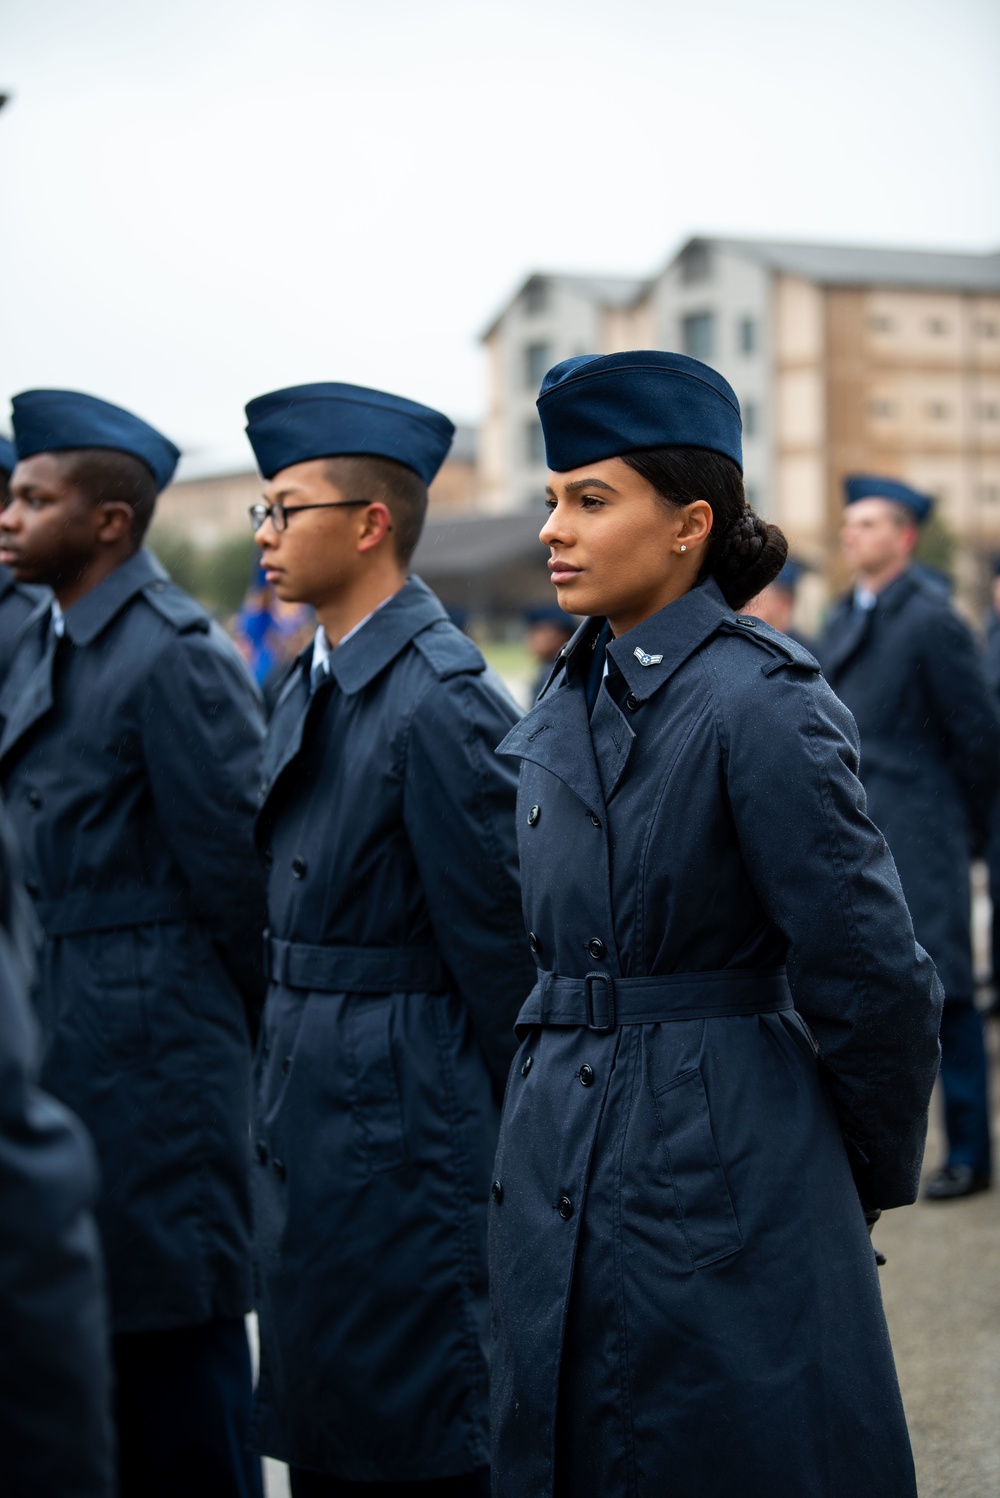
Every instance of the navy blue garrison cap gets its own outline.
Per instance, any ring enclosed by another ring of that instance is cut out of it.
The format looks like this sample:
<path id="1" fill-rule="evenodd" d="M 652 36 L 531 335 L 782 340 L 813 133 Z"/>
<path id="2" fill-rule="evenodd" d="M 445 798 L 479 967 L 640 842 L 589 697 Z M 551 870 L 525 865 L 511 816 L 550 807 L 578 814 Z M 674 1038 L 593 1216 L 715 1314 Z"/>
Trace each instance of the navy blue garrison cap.
<path id="1" fill-rule="evenodd" d="M 12 442 L 0 437 L 0 472 L 11 474 L 16 464 L 17 459 L 16 450 Z"/>
<path id="2" fill-rule="evenodd" d="M 741 421 L 738 401 L 728 382 L 709 366 L 685 355 L 658 351 L 632 351 L 603 356 L 580 356 L 558 363 L 544 376 L 537 404 L 545 439 L 548 468 L 563 473 L 593 462 L 643 449 L 693 445 L 729 456 L 742 470 Z"/>
<path id="3" fill-rule="evenodd" d="M 392 459 L 414 470 L 428 484 L 433 480 L 451 445 L 455 429 L 451 421 L 437 411 L 401 397 L 368 388 L 338 383 L 315 383 L 276 391 L 251 400 L 246 408 L 248 437 L 265 480 L 293 464 L 313 459 L 345 455 L 377 456 Z"/>
<path id="4" fill-rule="evenodd" d="M 782 587 L 790 591 L 794 590 L 801 578 L 809 569 L 805 564 L 792 557 L 788 557 L 774 581 L 774 586 Z"/>
<path id="5" fill-rule="evenodd" d="M 933 498 L 891 478 L 874 475 L 852 475 L 844 479 L 845 504 L 849 505 L 867 498 L 883 498 L 902 505 L 910 511 L 918 523 L 924 523 L 931 514 L 934 502 Z"/>
<path id="6" fill-rule="evenodd" d="M 170 482 L 180 456 L 178 448 L 154 428 L 128 411 L 92 396 L 76 392 L 56 390 L 33 390 L 14 396 L 12 404 L 12 416 L 17 456 L 22 459 L 40 453 L 84 449 L 108 449 L 126 453 L 140 460 L 152 471 L 159 492 Z"/>

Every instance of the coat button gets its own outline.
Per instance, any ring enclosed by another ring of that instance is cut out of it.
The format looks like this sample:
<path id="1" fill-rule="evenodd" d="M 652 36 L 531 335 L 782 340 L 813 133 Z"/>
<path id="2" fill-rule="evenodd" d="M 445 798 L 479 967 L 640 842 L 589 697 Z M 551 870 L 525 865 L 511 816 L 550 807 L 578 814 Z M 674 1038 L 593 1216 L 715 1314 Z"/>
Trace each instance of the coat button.
<path id="1" fill-rule="evenodd" d="M 587 814 L 593 825 L 599 829 L 601 826 L 601 820 L 593 810 L 589 810 Z"/>
<path id="2" fill-rule="evenodd" d="M 527 816 L 527 822 L 530 827 L 534 827 L 538 822 L 540 815 L 540 807 L 534 804 L 530 809 Z"/>
<path id="3" fill-rule="evenodd" d="M 280 1159 L 275 1158 L 272 1162 L 272 1168 L 279 1181 L 284 1182 L 287 1176 L 286 1167 Z"/>
<path id="4" fill-rule="evenodd" d="M 540 943 L 535 933 L 530 932 L 528 941 L 529 949 L 533 955 L 538 955 L 540 948 Z"/>
<path id="5" fill-rule="evenodd" d="M 40 793 L 35 789 L 30 789 L 27 793 L 26 799 L 29 807 L 36 810 L 41 808 L 43 803 Z"/>
<path id="6" fill-rule="evenodd" d="M 256 1160 L 262 1165 L 266 1165 L 268 1158 L 268 1151 L 266 1145 L 263 1141 L 258 1140 L 255 1145 L 254 1151 Z"/>
<path id="7" fill-rule="evenodd" d="M 295 855 L 291 862 L 291 869 L 293 876 L 297 879 L 301 879 L 305 877 L 307 870 L 307 864 L 305 859 L 300 855 Z"/>
<path id="8" fill-rule="evenodd" d="M 503 1190 L 502 1183 L 496 1178 L 492 1183 L 490 1192 L 492 1201 L 498 1205 L 502 1202 L 503 1196 Z"/>
<path id="9" fill-rule="evenodd" d="M 584 1064 L 580 1069 L 578 1074 L 581 1084 L 586 1087 L 589 1087 L 594 1083 L 595 1075 L 593 1068 L 588 1064 Z"/>
<path id="10" fill-rule="evenodd" d="M 557 1210 L 559 1215 L 564 1221 L 568 1221 L 572 1217 L 574 1209 L 571 1199 L 564 1195 L 559 1198 L 557 1205 Z"/>
<path id="11" fill-rule="evenodd" d="M 639 708 L 640 704 L 639 699 L 630 691 L 625 700 L 625 705 L 629 711 L 634 712 Z"/>
<path id="12" fill-rule="evenodd" d="M 522 1077 L 526 1077 L 530 1071 L 533 1064 L 533 1058 L 530 1054 L 525 1057 L 521 1067 L 521 1073 Z"/>
<path id="13" fill-rule="evenodd" d="M 591 957 L 596 961 L 600 961 L 604 959 L 605 955 L 605 946 L 603 942 L 600 938 L 595 937 L 590 940 L 587 945 L 587 949 Z"/>

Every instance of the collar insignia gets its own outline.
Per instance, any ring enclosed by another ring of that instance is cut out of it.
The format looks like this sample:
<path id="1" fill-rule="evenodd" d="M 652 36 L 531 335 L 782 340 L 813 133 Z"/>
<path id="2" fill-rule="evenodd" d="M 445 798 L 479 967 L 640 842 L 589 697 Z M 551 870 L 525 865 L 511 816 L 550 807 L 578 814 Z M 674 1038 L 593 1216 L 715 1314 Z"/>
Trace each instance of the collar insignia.
<path id="1" fill-rule="evenodd" d="M 662 663 L 663 658 L 662 654 L 649 655 L 637 646 L 634 651 L 634 656 L 642 666 L 647 667 Z"/>

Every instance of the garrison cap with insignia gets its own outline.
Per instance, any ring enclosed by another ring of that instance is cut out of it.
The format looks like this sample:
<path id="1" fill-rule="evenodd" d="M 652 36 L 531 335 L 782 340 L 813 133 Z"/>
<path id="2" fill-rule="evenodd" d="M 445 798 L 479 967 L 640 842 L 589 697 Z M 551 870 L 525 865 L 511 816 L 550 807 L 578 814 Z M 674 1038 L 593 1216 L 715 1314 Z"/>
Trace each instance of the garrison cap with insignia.
<path id="1" fill-rule="evenodd" d="M 550 369 L 543 379 L 537 405 L 544 434 L 548 467 L 557 472 L 566 472 L 597 461 L 644 449 L 677 446 L 698 447 L 721 453 L 742 469 L 741 420 L 738 400 L 729 383 L 712 368 L 686 355 L 660 351 L 633 351 L 601 356 L 585 355 L 565 360 Z"/>
<path id="2" fill-rule="evenodd" d="M 17 456 L 22 459 L 42 453 L 84 449 L 99 449 L 123 452 L 140 460 L 153 474 L 159 492 L 170 482 L 180 456 L 179 449 L 167 438 L 143 420 L 124 409 L 87 394 L 61 390 L 36 389 L 14 396 L 12 404 L 12 418 Z"/>
<path id="3" fill-rule="evenodd" d="M 339 383 L 316 383 L 282 389 L 251 400 L 246 407 L 247 433 L 262 476 L 268 480 L 285 468 L 304 461 L 328 457 L 355 455 L 389 458 L 410 468 L 428 485 L 432 481 L 449 450 L 456 428 L 445 415 L 405 398 L 369 388 Z"/>
<path id="4" fill-rule="evenodd" d="M 898 480 L 878 475 L 851 475 L 844 479 L 845 505 L 849 506 L 866 498 L 883 498 L 902 505 L 912 513 L 918 524 L 924 523 L 930 516 L 934 503 L 933 497 L 914 489 Z"/>

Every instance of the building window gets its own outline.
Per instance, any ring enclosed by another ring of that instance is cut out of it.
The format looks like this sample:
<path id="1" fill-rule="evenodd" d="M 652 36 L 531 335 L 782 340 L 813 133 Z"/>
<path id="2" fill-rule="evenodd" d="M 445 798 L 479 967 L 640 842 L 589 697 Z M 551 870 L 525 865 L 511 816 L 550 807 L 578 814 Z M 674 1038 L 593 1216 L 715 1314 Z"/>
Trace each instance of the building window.
<path id="1" fill-rule="evenodd" d="M 757 321 L 751 317 L 744 317 L 739 320 L 738 327 L 738 343 L 741 354 L 751 354 L 757 351 L 758 336 Z"/>
<path id="2" fill-rule="evenodd" d="M 528 283 L 523 292 L 522 300 L 525 313 L 533 315 L 547 311 L 549 298 L 549 289 L 547 281 L 540 277 L 534 277 Z"/>
<path id="3" fill-rule="evenodd" d="M 751 401 L 742 403 L 742 429 L 745 437 L 755 437 L 759 431 L 759 414 L 757 404 Z"/>
<path id="4" fill-rule="evenodd" d="M 928 404 L 927 413 L 930 418 L 936 420 L 942 420 L 947 418 L 949 414 L 949 407 L 944 402 L 936 401 Z"/>
<path id="5" fill-rule="evenodd" d="M 927 324 L 927 331 L 934 336 L 941 336 L 946 334 L 949 330 L 947 322 L 941 318 L 933 317 L 928 319 Z"/>
<path id="6" fill-rule="evenodd" d="M 887 419 L 895 416 L 895 407 L 893 402 L 885 399 L 875 399 L 870 404 L 870 413 L 874 418 L 881 419 Z"/>
<path id="7" fill-rule="evenodd" d="M 869 317 L 869 326 L 872 331 L 878 333 L 888 333 L 893 331 L 894 327 L 893 319 L 884 314 L 877 314 Z"/>
<path id="8" fill-rule="evenodd" d="M 1000 324 L 987 320 L 983 320 L 978 323 L 977 330 L 982 337 L 990 338 L 994 338 L 1000 335 Z"/>
<path id="9" fill-rule="evenodd" d="M 541 426 L 537 420 L 533 419 L 525 423 L 525 453 L 528 464 L 535 466 L 546 464 L 544 438 Z"/>
<path id="10" fill-rule="evenodd" d="M 545 374 L 553 362 L 551 355 L 551 345 L 546 342 L 533 342 L 524 347 L 524 382 L 527 389 L 537 391 Z"/>
<path id="11" fill-rule="evenodd" d="M 995 421 L 1000 419 L 1000 406 L 991 402 L 981 403 L 979 410 L 981 418 L 985 421 Z"/>
<path id="12" fill-rule="evenodd" d="M 707 362 L 714 356 L 715 334 L 715 317 L 713 312 L 699 312 L 682 317 L 682 351 L 689 356 Z"/>
<path id="13" fill-rule="evenodd" d="M 986 484 L 980 486 L 979 492 L 981 500 L 987 503 L 996 503 L 1000 502 L 1000 485 L 994 484 Z"/>
<path id="14" fill-rule="evenodd" d="M 680 261 L 681 278 L 683 283 L 690 284 L 706 281 L 711 277 L 712 269 L 711 248 L 706 242 L 696 241 L 688 245 L 681 254 Z"/>

